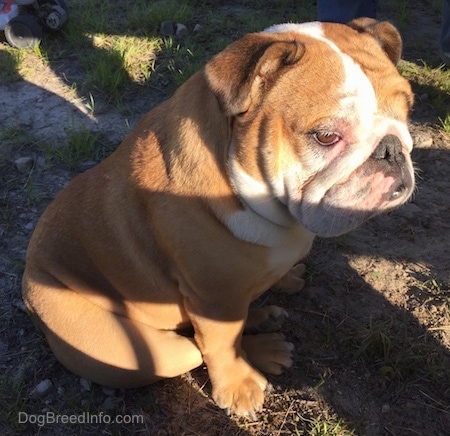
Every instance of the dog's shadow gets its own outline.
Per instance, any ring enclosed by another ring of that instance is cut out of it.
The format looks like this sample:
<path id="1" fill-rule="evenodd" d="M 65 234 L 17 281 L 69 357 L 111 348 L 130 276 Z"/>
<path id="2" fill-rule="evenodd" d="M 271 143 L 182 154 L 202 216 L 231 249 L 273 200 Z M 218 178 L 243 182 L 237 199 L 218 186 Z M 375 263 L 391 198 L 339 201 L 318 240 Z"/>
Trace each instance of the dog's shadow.
<path id="1" fill-rule="evenodd" d="M 398 435 L 421 434 L 446 435 L 450 426 L 450 353 L 449 349 L 450 291 L 449 245 L 450 235 L 450 208 L 445 199 L 445 187 L 450 185 L 449 176 L 445 169 L 450 161 L 450 154 L 445 150 L 418 149 L 413 152 L 413 159 L 421 169 L 421 180 L 413 203 L 389 214 L 377 217 L 350 234 L 330 239 L 318 239 L 306 261 L 308 269 L 307 286 L 297 294 L 289 295 L 269 292 L 260 299 L 266 304 L 277 304 L 288 310 L 290 316 L 281 330 L 296 347 L 294 366 L 278 377 L 268 377 L 274 389 L 267 397 L 262 415 L 284 434 L 294 434 L 300 428 L 310 428 L 328 420 L 355 430 L 356 434 L 369 435 L 393 434 Z M 181 388 L 180 381 L 167 382 L 169 386 L 184 390 L 184 398 L 198 398 L 192 401 L 189 418 L 183 423 L 195 429 L 211 404 L 204 397 L 210 393 L 207 372 L 201 367 L 186 378 Z M 229 429 L 230 422 L 222 421 L 218 413 L 217 420 Z M 234 434 L 246 434 L 241 426 Z"/>

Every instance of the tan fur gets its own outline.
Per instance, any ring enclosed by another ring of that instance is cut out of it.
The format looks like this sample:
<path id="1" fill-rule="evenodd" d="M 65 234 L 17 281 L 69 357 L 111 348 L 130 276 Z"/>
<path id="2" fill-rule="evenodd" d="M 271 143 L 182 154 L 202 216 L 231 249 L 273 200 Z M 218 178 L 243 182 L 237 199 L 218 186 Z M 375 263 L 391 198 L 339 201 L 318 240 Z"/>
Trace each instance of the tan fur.
<path id="1" fill-rule="evenodd" d="M 72 371 L 98 383 L 118 387 L 134 387 L 181 374 L 206 362 L 217 404 L 238 414 L 251 414 L 261 409 L 267 381 L 260 371 L 278 374 L 291 365 L 292 346 L 277 332 L 243 336 L 244 328 L 255 329 L 285 317 L 285 310 L 272 306 L 248 311 L 250 303 L 270 287 L 291 293 L 303 287 L 304 266 L 291 267 L 310 250 L 314 235 L 278 204 L 287 222 L 279 226 L 252 212 L 238 193 L 229 171 L 231 144 L 235 161 L 259 184 L 278 177 L 284 168 L 297 162 L 304 175 L 298 191 L 319 171 L 311 149 L 311 130 L 319 120 L 331 118 L 337 109 L 333 91 L 344 79 L 342 70 L 328 76 L 328 66 L 339 64 L 338 56 L 322 42 L 318 43 L 306 34 L 250 34 L 230 46 L 184 84 L 173 96 L 143 117 L 115 152 L 98 166 L 75 178 L 47 208 L 36 228 L 28 249 L 22 294 L 29 311 L 44 332 L 57 358 Z M 368 72 L 382 106 L 402 120 L 407 117 L 410 90 L 393 68 Z M 374 63 L 359 48 L 356 30 L 328 27 L 341 47 L 370 70 Z M 262 222 L 261 242 L 253 243 L 251 231 Z M 193 327 L 195 337 L 179 335 L 179 331 Z M 250 233 L 249 238 L 234 235 L 240 231 Z M 377 61 L 385 56 L 381 48 Z"/>

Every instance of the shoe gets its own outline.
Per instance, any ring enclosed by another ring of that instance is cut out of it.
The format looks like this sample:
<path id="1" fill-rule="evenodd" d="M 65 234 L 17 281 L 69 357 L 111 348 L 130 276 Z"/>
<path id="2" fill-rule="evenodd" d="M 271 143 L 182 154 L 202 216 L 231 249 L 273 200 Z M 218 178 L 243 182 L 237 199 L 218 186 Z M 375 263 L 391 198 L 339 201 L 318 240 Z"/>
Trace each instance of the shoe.
<path id="1" fill-rule="evenodd" d="M 445 51 L 441 49 L 440 50 L 440 56 L 442 61 L 443 61 L 446 66 L 450 67 L 450 52 Z"/>

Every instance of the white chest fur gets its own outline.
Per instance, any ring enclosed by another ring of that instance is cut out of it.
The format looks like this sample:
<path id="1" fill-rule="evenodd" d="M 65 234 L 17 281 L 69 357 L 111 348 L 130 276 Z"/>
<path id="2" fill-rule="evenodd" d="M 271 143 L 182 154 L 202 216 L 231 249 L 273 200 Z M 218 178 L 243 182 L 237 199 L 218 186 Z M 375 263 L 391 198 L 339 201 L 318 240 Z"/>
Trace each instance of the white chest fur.
<path id="1" fill-rule="evenodd" d="M 273 273 L 278 275 L 282 275 L 288 271 L 293 265 L 304 257 L 309 251 L 313 242 L 315 235 L 300 225 L 296 223 L 288 227 L 276 224 L 264 218 L 245 205 L 245 210 L 236 212 L 228 217 L 225 222 L 230 231 L 239 239 L 265 246 L 270 249 L 269 265 Z"/>

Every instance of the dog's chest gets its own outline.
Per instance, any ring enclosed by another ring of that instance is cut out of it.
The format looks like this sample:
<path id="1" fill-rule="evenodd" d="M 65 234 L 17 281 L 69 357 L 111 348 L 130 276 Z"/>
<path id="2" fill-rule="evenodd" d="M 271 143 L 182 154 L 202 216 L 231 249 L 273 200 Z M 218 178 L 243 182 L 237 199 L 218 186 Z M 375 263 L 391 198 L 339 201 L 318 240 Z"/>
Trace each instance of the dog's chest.
<path id="1" fill-rule="evenodd" d="M 268 264 L 271 271 L 275 276 L 282 276 L 297 262 L 303 258 L 308 253 L 311 248 L 315 235 L 297 223 L 293 223 L 291 226 L 287 227 L 275 224 L 265 219 L 251 210 L 247 206 L 244 211 L 236 212 L 228 216 L 225 220 L 225 224 L 235 237 L 242 240 L 264 246 L 269 249 L 269 253 Z"/>
<path id="2" fill-rule="evenodd" d="M 269 264 L 275 274 L 281 276 L 287 273 L 292 266 L 306 256 L 310 250 L 314 239 L 314 234 L 301 227 L 299 227 L 292 229 L 287 229 L 280 233 L 280 243 L 275 245 L 270 248 Z"/>

